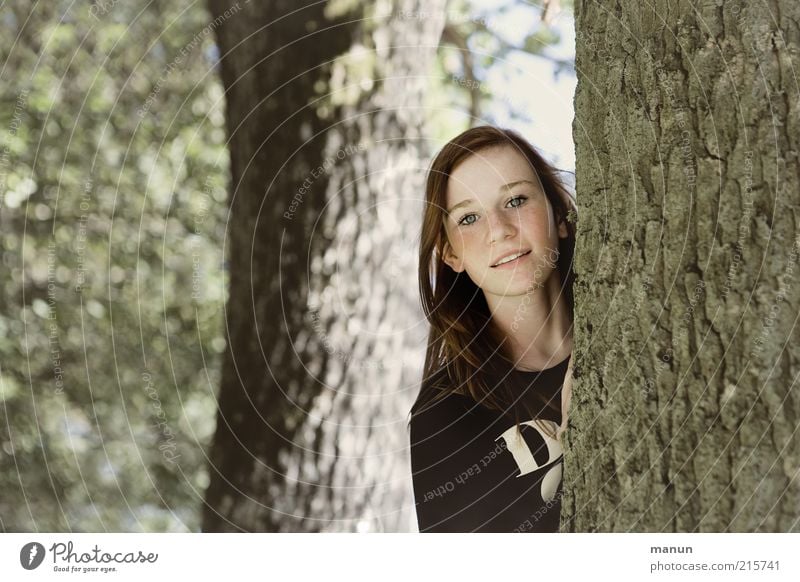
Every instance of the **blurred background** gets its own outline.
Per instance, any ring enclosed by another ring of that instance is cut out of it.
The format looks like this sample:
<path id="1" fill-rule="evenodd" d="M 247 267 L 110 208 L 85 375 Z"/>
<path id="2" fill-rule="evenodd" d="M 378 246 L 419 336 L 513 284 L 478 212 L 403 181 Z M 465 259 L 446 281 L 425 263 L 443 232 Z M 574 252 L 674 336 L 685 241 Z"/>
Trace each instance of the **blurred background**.
<path id="1" fill-rule="evenodd" d="M 217 424 L 217 403 L 227 342 L 225 307 L 230 283 L 228 235 L 231 230 L 231 165 L 226 122 L 226 91 L 220 75 L 217 17 L 202 2 L 161 1 L 34 2 L 11 0 L 0 7 L 0 217 L 2 245 L 0 316 L 0 531 L 200 531 L 205 493 L 215 476 L 208 457 Z M 470 126 L 492 123 L 518 130 L 569 176 L 573 168 L 574 25 L 571 2 L 477 1 L 448 1 L 445 21 L 424 80 L 425 99 L 419 157 L 426 161 L 445 141 Z M 414 528 L 407 506 L 399 525 L 385 526 L 384 531 Z M 424 343 L 413 355 L 412 370 L 421 367 Z M 408 407 L 416 392 L 411 386 L 398 408 Z M 394 428 L 402 441 L 404 422 Z M 238 3 L 229 6 L 235 21 Z"/>

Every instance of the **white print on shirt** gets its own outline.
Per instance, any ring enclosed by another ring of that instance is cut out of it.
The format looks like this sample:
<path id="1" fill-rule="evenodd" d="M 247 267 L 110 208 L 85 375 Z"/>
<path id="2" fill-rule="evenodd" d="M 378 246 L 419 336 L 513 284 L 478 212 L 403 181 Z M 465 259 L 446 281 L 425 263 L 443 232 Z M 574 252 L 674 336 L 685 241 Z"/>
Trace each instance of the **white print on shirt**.
<path id="1" fill-rule="evenodd" d="M 553 464 L 563 456 L 563 449 L 560 441 L 550 437 L 538 428 L 534 420 L 521 423 L 534 429 L 540 434 L 548 449 L 548 461 L 544 464 L 539 466 L 524 438 L 517 434 L 515 425 L 508 429 L 494 440 L 504 439 L 506 443 L 506 449 L 510 451 L 520 471 L 519 477 Z M 559 462 L 548 471 L 541 483 L 541 490 L 543 501 L 548 502 L 554 498 L 562 478 L 562 466 Z M 539 421 L 551 424 L 554 431 L 558 427 L 553 421 Z"/>

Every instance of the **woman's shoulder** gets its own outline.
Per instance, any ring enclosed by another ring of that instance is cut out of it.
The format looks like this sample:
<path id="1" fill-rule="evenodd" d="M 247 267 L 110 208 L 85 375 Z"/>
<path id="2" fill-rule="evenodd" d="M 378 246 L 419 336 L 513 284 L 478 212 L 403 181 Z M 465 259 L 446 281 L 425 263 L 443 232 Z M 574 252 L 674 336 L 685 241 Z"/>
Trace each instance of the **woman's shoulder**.
<path id="1" fill-rule="evenodd" d="M 459 394 L 461 393 L 460 387 L 456 386 L 456 382 L 453 377 L 448 366 L 444 365 L 435 370 L 432 374 L 422 378 L 421 384 L 420 393 L 432 391 L 443 391 L 448 393 Z"/>
<path id="2" fill-rule="evenodd" d="M 446 366 L 442 366 L 432 373 L 422 379 L 418 395 L 411 410 L 412 422 L 421 414 L 450 417 L 454 413 L 461 415 L 468 411 L 471 400 L 465 393 L 462 388 L 451 376 Z"/>

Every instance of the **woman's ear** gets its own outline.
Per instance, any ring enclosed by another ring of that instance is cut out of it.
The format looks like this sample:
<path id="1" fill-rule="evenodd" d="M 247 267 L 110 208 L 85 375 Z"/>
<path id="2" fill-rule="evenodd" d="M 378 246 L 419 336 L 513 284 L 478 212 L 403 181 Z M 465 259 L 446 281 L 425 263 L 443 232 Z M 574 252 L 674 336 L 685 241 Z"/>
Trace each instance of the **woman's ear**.
<path id="1" fill-rule="evenodd" d="M 443 259 L 446 264 L 454 271 L 458 273 L 464 271 L 463 261 L 459 257 L 454 254 L 451 246 L 449 242 L 445 240 L 443 248 Z"/>
<path id="2" fill-rule="evenodd" d="M 567 218 L 562 218 L 558 226 L 558 234 L 559 238 L 568 238 L 569 234 L 566 222 Z"/>
<path id="3" fill-rule="evenodd" d="M 562 220 L 562 221 L 558 223 L 558 238 L 566 238 L 569 236 L 569 232 L 567 229 L 567 222 L 566 220 Z"/>

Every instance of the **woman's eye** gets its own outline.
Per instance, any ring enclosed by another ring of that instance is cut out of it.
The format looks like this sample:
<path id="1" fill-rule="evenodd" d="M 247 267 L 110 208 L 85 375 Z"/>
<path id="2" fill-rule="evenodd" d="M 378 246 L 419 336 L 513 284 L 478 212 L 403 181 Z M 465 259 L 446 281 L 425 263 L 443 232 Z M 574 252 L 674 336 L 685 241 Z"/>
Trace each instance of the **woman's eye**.
<path id="1" fill-rule="evenodd" d="M 470 214 L 463 216 L 458 223 L 460 225 L 470 225 L 474 223 L 477 218 L 478 217 L 474 214 Z M 475 219 L 473 220 L 467 220 L 471 218 Z"/>
<path id="2" fill-rule="evenodd" d="M 523 202 L 527 199 L 525 196 L 517 196 L 508 201 L 510 205 L 511 203 L 511 207 L 514 208 L 521 206 Z M 515 201 L 517 202 L 515 205 Z"/>
<path id="3" fill-rule="evenodd" d="M 470 213 L 461 218 L 458 222 L 458 225 L 465 225 L 467 226 L 473 224 L 477 221 L 477 215 L 473 213 Z M 507 207 L 516 208 L 520 207 L 527 199 L 527 196 L 516 196 L 508 201 Z"/>

